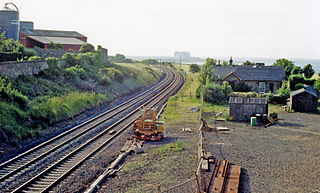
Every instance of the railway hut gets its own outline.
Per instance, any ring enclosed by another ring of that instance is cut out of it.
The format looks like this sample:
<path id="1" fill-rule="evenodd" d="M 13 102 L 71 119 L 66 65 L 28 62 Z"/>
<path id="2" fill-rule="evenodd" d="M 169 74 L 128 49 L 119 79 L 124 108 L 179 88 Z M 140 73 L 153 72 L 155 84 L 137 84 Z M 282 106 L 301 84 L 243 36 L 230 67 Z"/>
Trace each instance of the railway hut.
<path id="1" fill-rule="evenodd" d="M 234 97 L 230 97 L 229 101 L 230 107 L 229 116 L 230 114 L 230 119 L 236 121 L 244 121 L 249 120 L 252 115 L 261 114 L 259 115 L 268 114 L 268 106 L 267 99 L 265 98 L 250 98 Z"/>
<path id="2" fill-rule="evenodd" d="M 319 94 L 317 90 L 316 90 L 311 86 L 309 86 L 305 85 L 305 87 L 295 91 L 292 91 L 290 94 L 290 103 L 289 105 L 290 109 L 291 109 L 297 112 L 313 112 L 317 111 L 318 106 Z"/>

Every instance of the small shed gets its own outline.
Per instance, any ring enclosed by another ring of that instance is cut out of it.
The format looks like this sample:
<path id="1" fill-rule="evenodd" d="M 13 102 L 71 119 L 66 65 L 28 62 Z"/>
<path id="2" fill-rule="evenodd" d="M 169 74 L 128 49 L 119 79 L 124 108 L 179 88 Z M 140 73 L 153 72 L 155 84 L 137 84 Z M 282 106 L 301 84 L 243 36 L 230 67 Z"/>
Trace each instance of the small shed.
<path id="1" fill-rule="evenodd" d="M 292 91 L 290 94 L 290 109 L 293 109 L 294 111 L 301 112 L 312 112 L 317 111 L 318 106 L 319 94 L 317 90 L 316 90 L 311 86 L 305 86 L 305 87 L 295 91 Z"/>
<path id="2" fill-rule="evenodd" d="M 229 113 L 232 120 L 239 121 L 244 121 L 250 119 L 251 116 L 255 114 L 259 114 L 263 115 L 264 114 L 268 114 L 268 106 L 267 99 L 265 98 L 250 98 L 234 97 L 230 97 L 229 101 L 230 107 L 230 113 Z"/>

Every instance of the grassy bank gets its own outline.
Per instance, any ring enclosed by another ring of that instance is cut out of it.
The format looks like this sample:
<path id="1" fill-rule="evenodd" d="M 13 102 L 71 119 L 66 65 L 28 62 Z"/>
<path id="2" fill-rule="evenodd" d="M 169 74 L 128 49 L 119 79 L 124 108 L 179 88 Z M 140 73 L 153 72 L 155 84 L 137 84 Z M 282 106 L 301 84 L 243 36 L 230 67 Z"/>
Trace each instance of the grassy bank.
<path id="1" fill-rule="evenodd" d="M 73 117 L 77 114 L 94 107 L 102 103 L 108 103 L 119 97 L 132 92 L 140 87 L 159 80 L 162 75 L 162 71 L 155 67 L 142 64 L 113 64 L 101 59 L 100 50 L 94 52 L 81 54 L 67 54 L 65 57 L 66 63 L 59 67 L 57 58 L 46 58 L 50 68 L 43 71 L 38 75 L 34 76 L 20 76 L 16 78 L 0 77 L 0 137 L 2 142 L 11 143 L 16 143 L 25 138 L 34 136 L 40 133 L 52 123 Z"/>

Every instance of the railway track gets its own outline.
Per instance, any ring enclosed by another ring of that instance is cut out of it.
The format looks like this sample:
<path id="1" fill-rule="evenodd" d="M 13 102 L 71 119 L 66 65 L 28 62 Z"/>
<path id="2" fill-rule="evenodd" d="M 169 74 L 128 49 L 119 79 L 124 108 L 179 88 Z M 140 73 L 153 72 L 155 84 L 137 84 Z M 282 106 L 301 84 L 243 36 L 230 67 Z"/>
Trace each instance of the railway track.
<path id="1" fill-rule="evenodd" d="M 136 110 L 112 124 L 107 128 L 101 131 L 92 138 L 87 141 L 51 164 L 51 165 L 16 189 L 12 192 L 43 192 L 47 191 L 58 182 L 75 169 L 81 165 L 81 163 L 89 158 L 103 147 L 107 143 L 108 143 L 122 132 L 131 122 L 127 123 L 126 127 L 118 130 L 116 134 L 111 137 L 107 132 L 124 121 L 135 113 L 140 108 L 135 108 Z M 142 98 L 146 98 L 145 94 L 149 91 L 145 91 L 134 98 L 96 117 L 91 119 L 48 141 L 0 165 L 0 172 L 8 168 L 12 170 L 1 176 L 1 180 L 5 182 L 19 175 L 21 175 L 25 169 L 35 167 L 35 163 L 47 155 L 53 152 L 61 147 L 70 143 L 70 140 L 66 140 L 47 150 L 41 146 L 47 146 L 54 141 L 59 141 L 59 139 L 69 135 L 71 133 L 86 125 L 87 128 L 76 134 L 72 137 L 72 140 L 88 132 L 93 128 L 120 113 L 129 106 L 136 103 Z M 167 72 L 168 75 L 165 81 L 161 82 L 159 86 L 155 86 L 150 89 L 155 91 L 168 82 L 171 82 L 168 87 L 146 102 L 143 103 L 140 107 L 148 104 L 157 97 L 167 94 L 178 84 L 180 76 L 175 75 L 173 82 L 171 78 L 172 74 L 171 72 Z M 43 152 L 39 155 L 34 153 L 38 151 Z M 171 86 L 173 86 L 170 89 L 166 89 Z M 120 106 L 122 110 L 118 110 Z M 114 112 L 117 108 L 118 112 Z"/>

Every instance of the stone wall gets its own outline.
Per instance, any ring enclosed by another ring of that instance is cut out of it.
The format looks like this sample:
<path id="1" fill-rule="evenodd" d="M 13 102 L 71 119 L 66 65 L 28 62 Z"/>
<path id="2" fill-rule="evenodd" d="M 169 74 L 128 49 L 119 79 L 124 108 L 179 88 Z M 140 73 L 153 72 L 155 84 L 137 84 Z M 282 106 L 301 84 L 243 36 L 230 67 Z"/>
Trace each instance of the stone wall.
<path id="1" fill-rule="evenodd" d="M 54 49 L 49 49 L 35 48 L 31 48 L 36 51 L 37 55 L 41 57 L 43 59 L 48 58 L 46 57 L 51 57 L 62 58 L 63 55 L 68 52 L 69 53 L 79 53 L 79 52 L 71 50 Z"/>
<path id="2" fill-rule="evenodd" d="M 47 62 L 43 61 L 26 61 L 22 62 L 1 62 L 0 65 L 0 74 L 3 75 L 5 75 L 14 78 L 18 77 L 20 75 L 30 75 L 39 74 L 40 71 L 44 70 L 49 68 Z"/>

